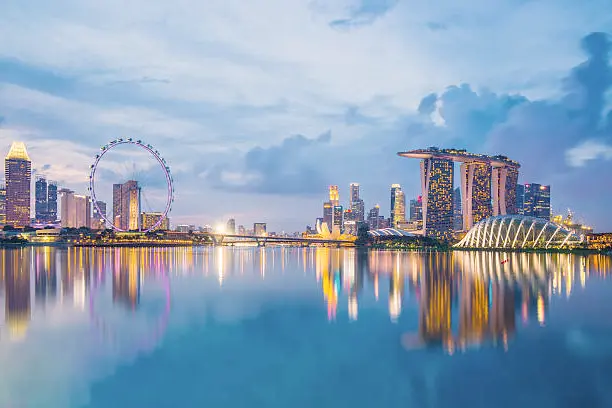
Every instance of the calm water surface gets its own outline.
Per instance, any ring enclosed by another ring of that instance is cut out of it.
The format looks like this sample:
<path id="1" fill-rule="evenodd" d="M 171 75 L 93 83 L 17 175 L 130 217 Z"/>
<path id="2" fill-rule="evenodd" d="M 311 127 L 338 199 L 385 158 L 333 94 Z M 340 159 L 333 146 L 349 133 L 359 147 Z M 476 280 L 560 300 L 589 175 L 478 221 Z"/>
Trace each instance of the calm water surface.
<path id="1" fill-rule="evenodd" d="M 34 248 L 0 251 L 0 403 L 0 407 L 308 407 L 484 407 L 612 407 L 612 261 L 611 257 L 547 254 L 362 252 L 350 249 L 303 248 L 217 248 L 193 249 L 64 249 Z"/>

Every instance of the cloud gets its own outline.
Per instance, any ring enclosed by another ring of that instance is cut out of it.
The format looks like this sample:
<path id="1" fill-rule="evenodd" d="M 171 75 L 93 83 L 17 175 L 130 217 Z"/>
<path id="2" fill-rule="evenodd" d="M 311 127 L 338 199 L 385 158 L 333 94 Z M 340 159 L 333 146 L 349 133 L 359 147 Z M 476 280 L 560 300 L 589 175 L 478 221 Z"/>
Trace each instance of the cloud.
<path id="1" fill-rule="evenodd" d="M 326 132 L 314 139 L 309 139 L 301 135 L 294 135 L 283 140 L 281 144 L 266 148 L 256 147 L 250 150 L 238 161 L 243 163 L 237 167 L 225 165 L 215 166 L 206 176 L 207 180 L 219 189 L 244 193 L 245 192 L 268 194 L 284 194 L 301 195 L 319 193 L 329 180 L 329 175 L 321 171 L 325 169 L 324 162 L 332 157 L 323 150 L 328 147 L 331 140 L 331 132 Z"/>
<path id="2" fill-rule="evenodd" d="M 384 15 L 397 5 L 398 0 L 358 0 L 348 8 L 348 17 L 334 20 L 329 23 L 332 28 L 351 28 L 371 24 L 378 18 Z"/>
<path id="3" fill-rule="evenodd" d="M 581 144 L 569 149 L 566 153 L 566 158 L 569 165 L 575 167 L 584 167 L 589 161 L 601 159 L 608 160 L 612 160 L 612 146 L 604 144 L 600 141 L 592 140 L 586 140 Z"/>
<path id="4" fill-rule="evenodd" d="M 435 22 L 431 21 L 433 22 L 429 22 L 425 25 L 432 31 L 444 31 L 448 29 L 448 25 L 443 23 L 437 22 Z"/>

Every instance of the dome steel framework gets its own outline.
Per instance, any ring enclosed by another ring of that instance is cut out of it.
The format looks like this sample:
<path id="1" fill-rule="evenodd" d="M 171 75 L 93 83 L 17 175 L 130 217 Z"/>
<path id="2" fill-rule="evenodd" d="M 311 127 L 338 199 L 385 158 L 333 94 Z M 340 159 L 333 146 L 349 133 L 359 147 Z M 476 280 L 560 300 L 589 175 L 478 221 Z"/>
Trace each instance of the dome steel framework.
<path id="1" fill-rule="evenodd" d="M 583 242 L 583 238 L 566 228 L 553 222 L 538 218 L 518 215 L 504 215 L 491 217 L 477 223 L 469 230 L 464 238 L 453 247 L 459 248 L 492 249 L 537 249 L 568 248 Z"/>

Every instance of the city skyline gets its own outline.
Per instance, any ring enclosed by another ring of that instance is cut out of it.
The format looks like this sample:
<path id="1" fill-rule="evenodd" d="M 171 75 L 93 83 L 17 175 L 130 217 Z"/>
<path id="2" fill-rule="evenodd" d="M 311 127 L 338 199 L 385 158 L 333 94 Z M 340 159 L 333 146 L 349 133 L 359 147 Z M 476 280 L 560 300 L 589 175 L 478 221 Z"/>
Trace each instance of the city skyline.
<path id="1" fill-rule="evenodd" d="M 25 141 L 36 164 L 33 169 L 73 191 L 85 192 L 87 180 L 81 169 L 88 168 L 97 149 L 111 137 L 139 137 L 158 147 L 172 166 L 179 198 L 172 212 L 177 225 L 226 220 L 231 216 L 251 221 L 266 219 L 272 229 L 299 230 L 304 224 L 282 210 L 290 207 L 310 221 L 320 213 L 319 196 L 323 186 L 359 181 L 365 203 L 379 202 L 384 215 L 389 212 L 386 196 L 389 183 L 400 183 L 408 197 L 418 192 L 417 165 L 392 158 L 386 153 L 431 145 L 457 146 L 487 154 L 501 152 L 524 164 L 520 181 L 555 186 L 555 208 L 572 208 L 588 222 L 604 230 L 612 230 L 612 220 L 595 200 L 580 200 L 576 197 L 594 196 L 610 168 L 611 130 L 606 92 L 610 89 L 609 38 L 596 5 L 574 10 L 581 18 L 567 18 L 552 1 L 543 2 L 538 10 L 526 3 L 498 16 L 495 6 L 482 11 L 484 19 L 501 19 L 500 24 L 484 26 L 474 21 L 464 26 L 428 6 L 418 11 L 439 25 L 420 22 L 398 31 L 397 24 L 416 13 L 402 2 L 358 18 L 353 8 L 308 7 L 290 2 L 285 5 L 295 26 L 286 34 L 296 42 L 295 51 L 288 54 L 278 41 L 270 49 L 257 29 L 249 25 L 240 27 L 251 44 L 234 43 L 209 27 L 182 10 L 172 11 L 181 28 L 194 27 L 193 38 L 180 35 L 177 44 L 191 44 L 184 72 L 170 62 L 185 60 L 176 47 L 165 47 L 143 27 L 133 28 L 154 51 L 134 58 L 129 52 L 113 53 L 105 38 L 134 51 L 144 49 L 123 30 L 125 26 L 98 28 L 92 36 L 69 35 L 66 40 L 81 39 L 75 48 L 59 47 L 57 60 L 48 56 L 42 42 L 29 43 L 31 36 L 17 18 L 0 17 L 20 41 L 13 44 L 0 44 L 0 146 L 7 146 L 14 140 Z M 494 56 L 478 51 L 487 48 L 486 42 L 516 22 L 511 15 L 529 12 L 532 17 L 558 15 L 557 24 L 547 24 L 539 31 L 502 40 Z M 32 9 L 31 17 L 40 20 L 37 30 L 53 30 L 44 8 Z M 347 58 L 329 52 L 329 60 L 321 59 L 317 51 L 328 44 L 348 51 Z M 162 6 L 149 11 L 143 22 L 146 27 L 169 10 Z M 115 16 L 112 6 L 103 12 L 110 21 L 130 21 L 130 15 Z M 52 24 L 74 28 L 74 15 L 64 15 Z M 468 44 L 458 45 L 452 40 L 466 30 L 470 33 Z M 385 44 L 374 57 L 365 50 L 368 44 Z M 96 55 L 77 67 L 73 55 Z M 221 48 L 193 46 L 199 39 L 213 42 Z M 97 15 L 88 5 L 81 5 L 79 16 Z M 253 16 L 267 16 L 271 8 L 249 10 Z M 96 73 L 96 66 L 109 66 L 109 74 Z M 220 14 L 210 11 L 205 18 L 216 22 Z M 561 38 L 549 47 L 532 45 Z M 255 58 L 250 52 L 261 52 L 271 60 Z M 236 9 L 231 12 L 232 20 L 247 9 Z M 317 34 L 302 39 L 303 29 Z M 458 15 L 472 15 L 462 5 Z M 175 24 L 164 29 L 178 35 Z M 106 174 L 106 181 L 112 183 L 114 174 Z M 445 63 L 451 54 L 457 63 Z"/>

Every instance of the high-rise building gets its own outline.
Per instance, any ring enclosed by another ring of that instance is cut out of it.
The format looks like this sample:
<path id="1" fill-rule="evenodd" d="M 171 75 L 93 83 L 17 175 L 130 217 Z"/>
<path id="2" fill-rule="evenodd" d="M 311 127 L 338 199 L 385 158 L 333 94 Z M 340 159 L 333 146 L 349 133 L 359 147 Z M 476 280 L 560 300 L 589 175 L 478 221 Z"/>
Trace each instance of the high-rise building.
<path id="1" fill-rule="evenodd" d="M 133 180 L 130 180 L 123 184 L 113 184 L 113 222 L 114 226 L 122 230 L 136 230 L 140 229 L 140 216 L 141 212 L 140 197 L 140 188 L 137 181 Z"/>
<path id="2" fill-rule="evenodd" d="M 266 236 L 267 234 L 267 224 L 265 223 L 254 223 L 253 231 L 255 236 Z"/>
<path id="3" fill-rule="evenodd" d="M 239 225 L 237 229 L 238 236 L 239 235 L 246 235 L 246 229 L 243 225 Z"/>
<path id="4" fill-rule="evenodd" d="M 423 225 L 422 206 L 422 196 L 418 196 L 416 199 L 410 200 L 409 207 L 409 219 L 411 226 L 410 225 L 411 230 L 421 230 Z"/>
<path id="5" fill-rule="evenodd" d="M 391 220 L 392 218 L 391 226 L 398 229 L 400 224 L 406 222 L 405 201 L 405 196 L 404 192 L 400 189 L 396 189 L 395 193 L 395 197 L 393 210 Z"/>
<path id="6" fill-rule="evenodd" d="M 329 201 L 331 202 L 332 206 L 336 206 L 339 205 L 340 200 L 338 186 L 336 185 L 330 185 L 329 188 Z"/>
<path id="7" fill-rule="evenodd" d="M 518 177 L 518 165 L 501 165 L 494 163 L 492 170 L 493 202 L 493 216 L 512 214 L 519 214 L 517 205 L 518 195 L 517 189 Z"/>
<path id="8" fill-rule="evenodd" d="M 340 205 L 335 205 L 333 209 L 333 223 L 332 221 L 333 228 L 330 230 L 333 231 L 333 229 L 338 228 L 341 232 L 343 229 L 343 221 L 344 223 L 343 214 L 343 207 Z"/>
<path id="9" fill-rule="evenodd" d="M 13 142 L 9 152 L 5 159 L 6 195 L 6 224 L 18 227 L 22 227 L 30 225 L 31 219 L 30 211 L 31 183 L 31 161 L 29 157 L 24 143 L 20 142 Z"/>
<path id="10" fill-rule="evenodd" d="M 62 228 L 79 228 L 84 227 L 91 228 L 91 199 L 87 196 L 74 194 L 74 191 L 65 188 L 60 190 L 61 198 L 61 224 Z"/>
<path id="11" fill-rule="evenodd" d="M 163 221 L 156 227 L 155 226 L 154 230 L 159 230 L 168 231 L 170 228 L 170 222 L 168 218 L 164 217 L 163 213 L 159 212 L 143 212 L 141 215 L 141 226 L 143 230 L 148 230 L 153 228 L 163 217 Z"/>
<path id="12" fill-rule="evenodd" d="M 350 209 L 352 213 L 352 220 L 356 221 L 357 224 L 364 222 L 365 216 L 365 208 L 364 201 L 360 197 L 360 187 L 358 183 L 350 183 Z"/>
<path id="13" fill-rule="evenodd" d="M 462 163 L 460 167 L 461 173 L 461 194 L 463 198 L 463 227 L 467 230 L 471 229 L 474 224 L 492 215 L 491 190 L 491 183 L 492 169 L 489 163 L 478 161 Z"/>
<path id="14" fill-rule="evenodd" d="M 57 200 L 58 194 L 57 183 L 53 181 L 49 181 L 47 189 L 47 222 L 51 223 L 55 223 L 57 219 Z"/>
<path id="15" fill-rule="evenodd" d="M 390 215 L 391 225 L 394 226 L 396 221 L 395 218 L 395 214 L 397 210 L 396 202 L 398 194 L 398 192 L 401 192 L 401 186 L 398 184 L 392 184 L 391 188 L 390 201 Z"/>
<path id="16" fill-rule="evenodd" d="M 236 233 L 236 226 L 235 219 L 233 218 L 229 218 L 226 225 L 226 233 L 228 234 L 232 234 L 232 235 Z"/>
<path id="17" fill-rule="evenodd" d="M 453 232 L 453 161 L 448 159 L 428 158 L 421 161 L 421 180 L 423 195 L 423 228 L 425 235 L 438 238 L 447 239 L 451 239 Z"/>
<path id="18" fill-rule="evenodd" d="M 41 176 L 37 176 L 35 183 L 35 219 L 36 223 L 40 224 L 44 223 L 48 221 L 48 200 L 47 181 L 45 177 Z"/>
<path id="19" fill-rule="evenodd" d="M 97 229 L 106 229 L 106 223 L 104 219 L 106 216 L 106 203 L 102 201 L 96 201 L 97 209 L 95 205 L 93 208 L 92 228 Z M 97 211 L 99 207 L 99 212 Z"/>
<path id="20" fill-rule="evenodd" d="M 548 186 L 533 183 L 524 185 L 524 204 L 523 211 L 524 215 L 550 220 L 551 215 L 550 198 L 550 186 Z"/>
<path id="21" fill-rule="evenodd" d="M 380 209 L 379 205 L 375 205 L 371 210 L 370 208 L 367 219 L 367 222 L 369 229 L 374 230 L 379 228 L 379 220 L 380 214 L 379 216 Z"/>
<path id="22" fill-rule="evenodd" d="M 463 228 L 462 199 L 461 201 L 461 189 L 458 187 L 454 189 L 453 200 L 453 222 L 455 231 L 461 231 Z"/>
<path id="23" fill-rule="evenodd" d="M 323 222 L 325 222 L 330 230 L 331 230 L 333 223 L 333 207 L 332 203 L 328 201 L 329 202 L 324 202 L 323 207 Z"/>
<path id="24" fill-rule="evenodd" d="M 517 184 L 516 193 L 516 204 L 517 214 L 523 215 L 524 213 L 524 196 L 525 188 L 523 184 Z"/>
<path id="25" fill-rule="evenodd" d="M 0 183 L 0 226 L 3 226 L 6 222 L 6 188 L 4 183 Z"/>

